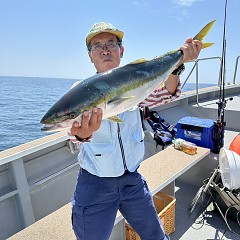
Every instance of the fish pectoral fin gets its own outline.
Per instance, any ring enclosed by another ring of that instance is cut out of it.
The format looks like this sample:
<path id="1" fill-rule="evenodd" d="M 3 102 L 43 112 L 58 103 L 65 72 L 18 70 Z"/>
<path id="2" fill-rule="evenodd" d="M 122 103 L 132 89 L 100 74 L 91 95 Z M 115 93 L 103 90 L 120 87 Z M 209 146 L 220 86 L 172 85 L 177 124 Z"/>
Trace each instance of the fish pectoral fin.
<path id="1" fill-rule="evenodd" d="M 115 122 L 122 123 L 124 122 L 117 116 L 111 116 L 113 117 L 109 117 L 108 120 Z"/>
<path id="2" fill-rule="evenodd" d="M 201 29 L 197 35 L 193 37 L 193 40 L 197 40 L 202 41 L 208 33 L 212 27 L 216 20 L 212 20 L 214 21 L 209 22 L 206 26 Z M 203 43 L 202 49 L 203 48 L 205 48 L 210 46 L 214 44 L 212 43 Z"/>
<path id="3" fill-rule="evenodd" d="M 125 97 L 117 97 L 113 98 L 107 102 L 108 106 L 109 104 L 118 105 L 126 101 L 127 100 L 134 98 L 134 96 L 129 96 Z"/>

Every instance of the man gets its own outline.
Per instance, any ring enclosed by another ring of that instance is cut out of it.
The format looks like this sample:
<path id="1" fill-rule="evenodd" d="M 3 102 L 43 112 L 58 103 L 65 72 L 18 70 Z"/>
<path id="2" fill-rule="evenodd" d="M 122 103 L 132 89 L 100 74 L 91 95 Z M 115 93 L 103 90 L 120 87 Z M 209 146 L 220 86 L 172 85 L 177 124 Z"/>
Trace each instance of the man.
<path id="1" fill-rule="evenodd" d="M 144 152 L 143 133 L 140 114 L 137 105 L 136 108 L 126 111 L 118 116 L 124 121 L 120 124 L 106 120 L 102 120 L 102 110 L 94 106 L 90 114 L 87 110 L 83 114 L 81 124 L 75 122 L 71 128 L 70 139 L 74 142 L 79 141 L 79 154 L 78 159 L 81 169 L 78 178 L 74 196 L 72 214 L 72 222 L 74 231 L 78 239 L 85 240 L 105 240 L 109 239 L 114 223 L 117 211 L 119 210 L 125 218 L 140 236 L 142 240 L 164 240 L 168 239 L 164 232 L 162 225 L 157 215 L 153 202 L 152 197 L 145 180 L 137 171 L 140 164 L 143 160 Z M 96 23 L 90 30 L 86 38 L 86 42 L 89 56 L 96 69 L 98 74 L 119 66 L 124 53 L 124 48 L 122 44 L 123 32 L 117 29 L 113 25 L 106 23 Z M 202 44 L 198 41 L 188 38 L 180 49 L 183 51 L 183 57 L 181 61 L 173 72 L 168 78 L 163 88 L 158 89 L 145 100 L 141 105 L 154 106 L 169 102 L 180 95 L 180 89 L 179 76 L 184 69 L 183 63 L 197 58 L 200 52 Z"/>

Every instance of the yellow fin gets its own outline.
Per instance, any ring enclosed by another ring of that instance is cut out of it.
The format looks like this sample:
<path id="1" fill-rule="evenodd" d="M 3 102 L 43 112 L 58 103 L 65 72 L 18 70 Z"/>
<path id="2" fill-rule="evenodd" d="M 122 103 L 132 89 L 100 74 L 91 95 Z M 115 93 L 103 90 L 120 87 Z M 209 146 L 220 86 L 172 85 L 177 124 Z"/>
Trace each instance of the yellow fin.
<path id="1" fill-rule="evenodd" d="M 206 42 L 202 44 L 202 49 L 205 48 L 212 46 L 214 43 Z"/>
<path id="2" fill-rule="evenodd" d="M 165 81 L 163 81 L 163 83 L 162 81 L 158 87 L 158 89 L 160 89 L 164 87 L 165 85 Z"/>
<path id="3" fill-rule="evenodd" d="M 136 60 L 130 63 L 131 64 L 137 64 L 145 62 L 147 62 L 147 60 L 143 58 Z"/>
<path id="4" fill-rule="evenodd" d="M 205 27 L 200 30 L 198 34 L 194 37 L 192 38 L 195 40 L 197 40 L 202 41 L 208 33 L 212 27 L 216 20 L 212 20 L 214 21 L 209 22 Z"/>
<path id="5" fill-rule="evenodd" d="M 122 123 L 124 122 L 117 116 L 111 116 L 113 117 L 109 117 L 108 120 L 115 122 Z"/>
<path id="6" fill-rule="evenodd" d="M 193 37 L 193 40 L 197 40 L 202 41 L 208 33 L 212 27 L 216 20 L 212 20 L 214 21 L 209 22 L 205 27 L 201 29 L 197 35 Z M 203 43 L 202 49 L 203 48 L 205 48 L 210 46 L 214 44 L 212 43 Z"/>

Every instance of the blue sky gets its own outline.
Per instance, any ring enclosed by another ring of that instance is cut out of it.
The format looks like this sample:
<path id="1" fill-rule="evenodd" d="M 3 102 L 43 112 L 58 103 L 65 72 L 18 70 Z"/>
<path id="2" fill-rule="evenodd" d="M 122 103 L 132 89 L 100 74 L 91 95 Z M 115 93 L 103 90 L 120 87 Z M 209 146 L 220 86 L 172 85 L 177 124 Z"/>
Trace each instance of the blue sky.
<path id="1" fill-rule="evenodd" d="M 0 0 L 0 76 L 26 76 L 49 77 L 84 79 L 96 73 L 94 68 L 89 60 L 85 45 L 85 36 L 93 23 L 102 21 L 109 22 L 125 32 L 124 40 L 125 52 L 122 65 L 126 64 L 139 58 L 150 59 L 165 53 L 171 50 L 178 49 L 188 37 L 192 37 L 206 24 L 210 21 L 216 19 L 216 23 L 205 41 L 216 42 L 213 46 L 202 51 L 199 58 L 221 56 L 224 12 L 225 0 L 154 0 L 150 1 L 142 0 L 108 0 L 104 1 L 58 0 Z M 227 81 L 232 81 L 236 57 L 240 54 L 240 16 L 239 12 L 240 6 L 240 0 L 228 0 L 227 23 L 226 37 L 227 41 Z M 208 83 L 217 82 L 217 75 L 213 76 L 213 69 L 218 62 L 217 60 L 202 64 L 204 75 L 202 82 Z M 187 68 L 192 66 L 188 63 Z"/>

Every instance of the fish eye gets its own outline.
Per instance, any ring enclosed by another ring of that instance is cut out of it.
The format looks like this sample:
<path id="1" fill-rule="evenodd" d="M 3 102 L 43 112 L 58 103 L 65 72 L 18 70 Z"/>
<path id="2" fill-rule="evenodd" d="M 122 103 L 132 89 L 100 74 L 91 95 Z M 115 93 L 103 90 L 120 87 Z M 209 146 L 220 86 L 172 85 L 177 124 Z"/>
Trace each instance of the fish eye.
<path id="1" fill-rule="evenodd" d="M 70 112 L 69 115 L 70 118 L 73 119 L 77 117 L 77 113 L 75 112 Z"/>

